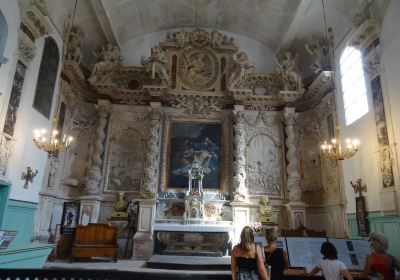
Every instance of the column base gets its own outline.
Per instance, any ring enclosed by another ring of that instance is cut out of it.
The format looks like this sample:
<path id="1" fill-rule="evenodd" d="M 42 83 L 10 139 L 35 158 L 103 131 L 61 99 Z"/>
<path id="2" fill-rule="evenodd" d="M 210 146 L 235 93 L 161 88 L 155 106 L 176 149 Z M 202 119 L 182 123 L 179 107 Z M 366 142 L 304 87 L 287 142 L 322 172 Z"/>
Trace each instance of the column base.
<path id="1" fill-rule="evenodd" d="M 298 201 L 292 201 L 285 204 L 287 213 L 289 229 L 302 229 L 306 227 L 306 204 L 302 202 Z"/>

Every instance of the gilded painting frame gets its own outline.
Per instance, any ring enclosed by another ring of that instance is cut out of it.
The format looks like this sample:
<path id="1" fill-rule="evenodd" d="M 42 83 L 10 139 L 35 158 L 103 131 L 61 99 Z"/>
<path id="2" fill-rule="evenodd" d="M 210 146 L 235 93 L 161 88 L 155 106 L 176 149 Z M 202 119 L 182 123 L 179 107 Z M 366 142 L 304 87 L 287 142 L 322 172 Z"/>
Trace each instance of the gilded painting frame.
<path id="1" fill-rule="evenodd" d="M 217 186 L 209 188 L 203 185 L 204 190 L 210 193 L 216 193 L 220 192 L 223 194 L 229 194 L 227 179 L 227 173 L 228 169 L 227 164 L 227 154 L 228 156 L 227 145 L 228 138 L 227 121 L 223 118 L 204 119 L 182 118 L 170 116 L 165 118 L 163 143 L 162 147 L 161 174 L 162 183 L 161 181 L 161 191 L 166 192 L 186 192 L 186 187 L 178 187 L 170 184 L 171 170 L 170 171 L 171 161 L 171 149 L 173 145 L 172 141 L 173 141 L 172 129 L 174 125 L 178 124 L 186 125 L 186 127 L 192 125 L 196 128 L 202 125 L 206 127 L 216 126 L 220 127 L 219 165 L 220 176 L 219 181 L 219 187 Z"/>

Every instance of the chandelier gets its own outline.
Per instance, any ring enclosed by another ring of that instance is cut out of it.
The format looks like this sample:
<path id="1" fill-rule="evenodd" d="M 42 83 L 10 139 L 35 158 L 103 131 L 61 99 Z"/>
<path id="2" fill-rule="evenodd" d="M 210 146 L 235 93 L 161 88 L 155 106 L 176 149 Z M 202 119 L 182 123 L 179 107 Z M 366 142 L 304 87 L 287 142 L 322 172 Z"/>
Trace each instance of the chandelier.
<path id="1" fill-rule="evenodd" d="M 357 148 L 360 143 L 358 139 L 352 139 L 348 138 L 344 141 L 340 138 L 339 129 L 340 131 L 340 126 L 336 126 L 336 138 L 331 139 L 331 143 L 329 145 L 326 140 L 321 147 L 321 148 L 324 155 L 332 159 L 338 160 L 342 160 L 350 158 L 356 154 L 358 150 L 358 148 Z"/>
<path id="2" fill-rule="evenodd" d="M 52 125 L 51 133 L 49 139 L 46 138 L 47 130 L 45 129 L 34 129 L 34 142 L 38 148 L 47 152 L 49 157 L 54 153 L 64 151 L 70 145 L 73 140 L 73 137 L 64 135 L 62 139 L 58 137 L 59 132 L 57 129 L 58 122 L 58 118 L 53 118 Z"/>

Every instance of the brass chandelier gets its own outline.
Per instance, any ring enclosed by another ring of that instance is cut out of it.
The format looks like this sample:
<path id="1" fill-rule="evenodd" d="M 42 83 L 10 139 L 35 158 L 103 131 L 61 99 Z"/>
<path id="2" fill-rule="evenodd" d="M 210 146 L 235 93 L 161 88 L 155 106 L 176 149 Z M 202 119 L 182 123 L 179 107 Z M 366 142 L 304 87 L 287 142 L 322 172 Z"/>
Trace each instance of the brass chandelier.
<path id="1" fill-rule="evenodd" d="M 45 129 L 34 129 L 34 142 L 38 148 L 47 152 L 49 157 L 53 154 L 57 152 L 62 152 L 66 150 L 73 140 L 73 137 L 66 135 L 64 135 L 62 139 L 58 136 L 59 132 L 57 129 L 58 122 L 58 118 L 53 118 L 51 133 L 49 139 L 46 138 L 47 130 Z"/>
<path id="2" fill-rule="evenodd" d="M 352 139 L 348 138 L 343 141 L 340 137 L 340 126 L 336 126 L 336 138 L 331 139 L 331 143 L 329 145 L 326 140 L 321 147 L 321 148 L 324 155 L 332 159 L 338 160 L 342 160 L 350 158 L 356 154 L 358 150 L 358 146 L 361 142 L 357 139 Z"/>

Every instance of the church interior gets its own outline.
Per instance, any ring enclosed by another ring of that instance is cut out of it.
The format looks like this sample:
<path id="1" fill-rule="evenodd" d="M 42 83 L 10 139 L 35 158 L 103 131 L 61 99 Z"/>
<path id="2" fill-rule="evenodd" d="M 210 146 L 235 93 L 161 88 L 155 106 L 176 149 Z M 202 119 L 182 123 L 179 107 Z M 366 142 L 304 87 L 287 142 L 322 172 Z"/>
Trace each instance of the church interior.
<path id="1" fill-rule="evenodd" d="M 284 238 L 291 258 L 289 236 L 367 241 L 369 232 L 382 232 L 389 240 L 389 253 L 400 259 L 400 174 L 397 141 L 400 137 L 400 46 L 400 1 L 394 0 L 111 0 L 0 0 L 0 125 L 3 129 L 0 135 L 0 268 L 41 268 L 50 261 L 95 257 L 109 257 L 116 262 L 146 261 L 155 256 L 171 256 L 229 257 L 233 245 L 238 243 L 242 227 L 251 226 L 259 234 L 271 229 Z"/>

